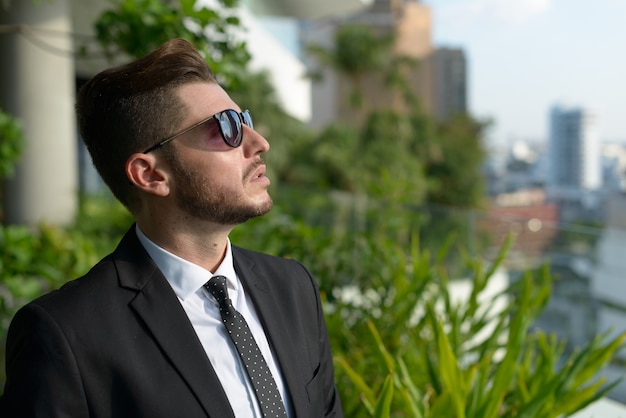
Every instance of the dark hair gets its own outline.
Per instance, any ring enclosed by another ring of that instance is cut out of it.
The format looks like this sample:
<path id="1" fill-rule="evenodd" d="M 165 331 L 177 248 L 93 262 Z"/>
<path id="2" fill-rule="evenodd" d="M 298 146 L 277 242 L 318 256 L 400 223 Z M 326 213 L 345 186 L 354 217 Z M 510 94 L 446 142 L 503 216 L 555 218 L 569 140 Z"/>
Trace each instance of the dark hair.
<path id="1" fill-rule="evenodd" d="M 194 82 L 216 82 L 215 76 L 204 59 L 190 43 L 181 39 L 174 39 L 163 44 L 160 48 L 141 58 L 124 65 L 106 70 L 96 75 L 83 86 L 78 93 L 76 106 L 79 130 L 97 170 L 116 198 L 132 211 L 137 194 L 125 174 L 125 163 L 132 153 L 139 152 L 172 133 L 184 118 L 185 109 L 174 90 L 184 84 Z"/>

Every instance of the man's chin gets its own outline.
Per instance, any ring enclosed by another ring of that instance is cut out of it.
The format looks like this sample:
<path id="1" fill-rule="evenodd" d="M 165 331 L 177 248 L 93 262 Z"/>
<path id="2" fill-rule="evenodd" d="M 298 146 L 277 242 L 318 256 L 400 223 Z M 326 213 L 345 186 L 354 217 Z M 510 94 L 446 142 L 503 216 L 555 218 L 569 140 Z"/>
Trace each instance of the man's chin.
<path id="1" fill-rule="evenodd" d="M 268 196 L 268 200 L 262 205 L 258 207 L 258 213 L 253 217 L 257 217 L 262 216 L 266 214 L 271 210 L 273 206 L 273 202 L 269 195 Z"/>
<path id="2" fill-rule="evenodd" d="M 263 216 L 271 210 L 273 206 L 273 201 L 268 197 L 268 201 L 258 205 L 253 208 L 248 208 L 248 210 L 242 210 L 237 212 L 233 212 L 228 216 L 224 218 L 226 224 L 235 226 L 246 222 L 251 219 Z"/>

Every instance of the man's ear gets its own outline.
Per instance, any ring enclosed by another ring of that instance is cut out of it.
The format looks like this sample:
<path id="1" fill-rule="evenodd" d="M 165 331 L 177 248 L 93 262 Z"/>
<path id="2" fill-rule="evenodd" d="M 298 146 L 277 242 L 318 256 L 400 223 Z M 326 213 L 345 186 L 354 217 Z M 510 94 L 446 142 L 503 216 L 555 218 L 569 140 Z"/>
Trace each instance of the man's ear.
<path id="1" fill-rule="evenodd" d="M 159 196 L 168 196 L 170 191 L 169 182 L 169 174 L 164 170 L 162 165 L 153 154 L 135 153 L 130 156 L 126 162 L 125 168 L 128 179 L 138 188 L 145 192 Z"/>

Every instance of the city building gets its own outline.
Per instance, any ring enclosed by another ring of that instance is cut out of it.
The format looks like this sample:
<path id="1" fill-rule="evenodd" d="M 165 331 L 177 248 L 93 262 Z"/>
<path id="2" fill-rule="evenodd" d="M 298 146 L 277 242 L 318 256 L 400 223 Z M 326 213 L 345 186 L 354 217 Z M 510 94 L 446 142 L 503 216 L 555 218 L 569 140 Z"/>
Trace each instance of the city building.
<path id="1" fill-rule="evenodd" d="M 549 151 L 549 171 L 547 187 L 547 194 L 549 199 L 558 204 L 560 211 L 560 216 L 563 221 L 588 220 L 599 220 L 602 216 L 603 195 L 599 129 L 597 116 L 593 111 L 587 108 L 568 108 L 557 105 L 550 110 Z"/>
<path id="2" fill-rule="evenodd" d="M 353 14 L 303 23 L 303 42 L 307 45 L 317 45 L 330 50 L 333 46 L 335 34 L 345 26 L 366 25 L 377 36 L 393 36 L 393 44 L 388 58 L 388 62 L 405 57 L 412 60 L 414 64 L 404 68 L 402 74 L 406 78 L 409 91 L 418 98 L 421 107 L 426 113 L 443 120 L 458 112 L 467 112 L 467 66 L 464 51 L 457 48 L 436 48 L 431 41 L 432 21 L 430 7 L 416 0 L 375 0 L 371 7 Z M 313 81 L 311 127 L 322 128 L 336 120 L 358 122 L 364 118 L 366 113 L 352 105 L 349 99 L 356 88 L 363 97 L 363 101 L 368 110 L 390 108 L 400 111 L 405 110 L 406 104 L 401 94 L 386 83 L 384 75 L 375 71 L 361 75 L 358 86 L 351 79 L 336 68 L 328 68 L 316 61 L 315 57 L 309 57 L 309 65 L 319 71 L 320 76 Z"/>
<path id="3" fill-rule="evenodd" d="M 576 195 L 579 191 L 588 190 L 597 190 L 601 185 L 600 152 L 600 141 L 596 114 L 590 110 L 582 108 L 564 108 L 557 105 L 552 108 L 550 114 L 550 136 L 549 143 L 550 165 L 549 186 L 553 195 L 562 196 Z"/>
<path id="4" fill-rule="evenodd" d="M 440 47 L 435 49 L 431 57 L 433 81 L 433 112 L 435 117 L 440 120 L 445 120 L 457 113 L 467 113 L 467 77 L 467 66 L 465 54 L 463 50 L 459 48 Z"/>
<path id="5" fill-rule="evenodd" d="M 606 212 L 605 225 L 596 248 L 596 262 L 594 274 L 591 283 L 591 295 L 596 302 L 597 314 L 596 333 L 609 332 L 614 336 L 626 332 L 626 281 L 624 272 L 626 271 L 626 259 L 624 255 L 624 249 L 626 245 L 626 194 L 618 193 L 608 199 Z M 604 373 L 611 379 L 626 375 L 626 351 L 622 350 L 617 356 L 617 360 Z M 626 381 L 622 381 L 618 388 L 613 393 L 620 402 L 626 402 Z"/>

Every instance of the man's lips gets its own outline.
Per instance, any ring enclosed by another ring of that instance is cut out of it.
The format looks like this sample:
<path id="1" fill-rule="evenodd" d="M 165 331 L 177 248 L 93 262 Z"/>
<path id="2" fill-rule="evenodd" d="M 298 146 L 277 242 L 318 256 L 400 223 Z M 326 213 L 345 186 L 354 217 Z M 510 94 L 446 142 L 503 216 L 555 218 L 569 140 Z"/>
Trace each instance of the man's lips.
<path id="1" fill-rule="evenodd" d="M 250 178 L 250 181 L 255 181 L 265 179 L 270 180 L 265 176 L 266 170 L 266 166 L 262 160 L 253 164 L 247 171 L 245 178 Z"/>
<path id="2" fill-rule="evenodd" d="M 252 177 L 253 180 L 258 179 L 264 176 L 266 169 L 266 167 L 265 166 L 261 166 L 258 170 L 257 169 Z"/>

